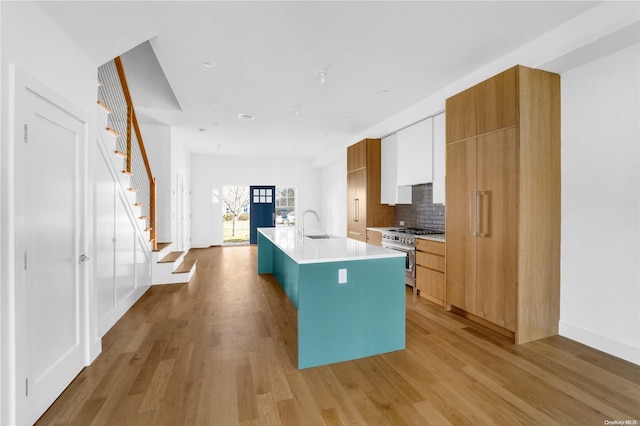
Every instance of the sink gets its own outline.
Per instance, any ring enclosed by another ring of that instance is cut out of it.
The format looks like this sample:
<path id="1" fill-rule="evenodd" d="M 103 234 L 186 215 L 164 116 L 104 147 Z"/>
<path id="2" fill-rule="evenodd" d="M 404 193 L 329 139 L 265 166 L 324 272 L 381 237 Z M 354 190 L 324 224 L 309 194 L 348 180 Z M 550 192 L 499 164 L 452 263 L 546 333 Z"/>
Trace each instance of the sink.
<path id="1" fill-rule="evenodd" d="M 316 239 L 327 239 L 332 238 L 331 236 L 324 234 L 320 235 L 306 235 L 307 238 Z"/>

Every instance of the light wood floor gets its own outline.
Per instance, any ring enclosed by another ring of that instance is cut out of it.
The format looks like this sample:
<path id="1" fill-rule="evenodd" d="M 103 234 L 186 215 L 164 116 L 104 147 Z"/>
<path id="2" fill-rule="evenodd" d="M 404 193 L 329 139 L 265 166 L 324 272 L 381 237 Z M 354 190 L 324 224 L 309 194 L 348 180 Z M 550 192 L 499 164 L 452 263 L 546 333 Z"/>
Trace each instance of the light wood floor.
<path id="1" fill-rule="evenodd" d="M 604 425 L 606 420 L 637 420 L 640 425 L 640 368 L 559 336 L 515 347 L 502 337 L 444 311 L 407 291 L 407 350 L 299 371 L 296 367 L 296 312 L 272 276 L 256 275 L 256 247 L 242 246 L 192 250 L 189 256 L 198 258 L 198 270 L 190 284 L 152 287 L 103 339 L 103 352 L 90 367 L 85 368 L 40 420 L 38 424 L 119 425 L 339 425 L 343 424 L 390 425 L 503 425 L 524 424 L 547 425 Z"/>

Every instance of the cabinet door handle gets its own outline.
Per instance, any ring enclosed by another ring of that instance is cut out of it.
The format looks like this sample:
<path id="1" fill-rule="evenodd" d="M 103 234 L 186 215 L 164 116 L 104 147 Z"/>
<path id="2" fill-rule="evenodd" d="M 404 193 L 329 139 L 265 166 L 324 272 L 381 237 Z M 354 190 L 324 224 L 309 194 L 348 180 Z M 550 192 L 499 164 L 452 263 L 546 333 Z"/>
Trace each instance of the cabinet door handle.
<path id="1" fill-rule="evenodd" d="M 474 193 L 475 192 L 471 191 L 468 194 L 468 231 L 470 235 L 475 235 L 473 228 L 472 221 L 473 223 L 473 217 L 472 206 Z"/>
<path id="2" fill-rule="evenodd" d="M 480 191 L 476 192 L 476 227 L 477 233 L 476 231 L 476 236 L 481 237 L 483 236 L 481 231 L 482 227 L 481 220 L 481 199 L 482 193 L 483 192 Z"/>
<path id="3" fill-rule="evenodd" d="M 353 212 L 354 222 L 359 222 L 359 218 L 358 199 L 356 198 L 354 199 L 353 200 Z"/>
<path id="4" fill-rule="evenodd" d="M 478 231 L 477 235 L 480 237 L 487 237 L 488 235 L 484 230 L 485 226 L 482 226 L 482 221 L 481 221 L 483 210 L 483 205 L 488 207 L 487 203 L 482 204 L 482 197 L 485 195 L 489 196 L 489 191 L 478 191 L 478 199 L 477 203 L 478 213 Z M 487 214 L 487 222 L 489 222 L 489 218 Z M 487 209 L 488 214 L 491 212 Z"/>

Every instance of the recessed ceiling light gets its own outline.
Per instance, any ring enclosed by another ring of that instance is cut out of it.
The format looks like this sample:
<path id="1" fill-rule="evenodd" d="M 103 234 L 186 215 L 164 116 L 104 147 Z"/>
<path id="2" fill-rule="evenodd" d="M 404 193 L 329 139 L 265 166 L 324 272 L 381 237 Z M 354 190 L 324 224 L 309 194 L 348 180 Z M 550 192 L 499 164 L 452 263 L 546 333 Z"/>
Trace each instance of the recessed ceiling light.
<path id="1" fill-rule="evenodd" d="M 204 128 L 199 128 L 200 133 L 201 132 L 205 132 L 207 130 Z"/>
<path id="2" fill-rule="evenodd" d="M 213 100 L 210 100 L 208 101 L 209 105 L 213 105 L 211 106 L 217 105 L 217 101 Z"/>
<path id="3" fill-rule="evenodd" d="M 389 93 L 389 91 L 387 90 L 382 90 L 381 89 L 380 94 L 385 95 Z"/>
<path id="4" fill-rule="evenodd" d="M 240 113 L 238 117 L 241 120 L 254 120 L 254 115 L 246 113 Z"/>
<path id="5" fill-rule="evenodd" d="M 211 68 L 213 66 L 211 62 L 207 61 L 203 61 L 202 60 L 201 65 L 206 68 Z"/>
<path id="6" fill-rule="evenodd" d="M 215 122 L 211 124 L 214 126 L 219 126 L 219 123 Z"/>

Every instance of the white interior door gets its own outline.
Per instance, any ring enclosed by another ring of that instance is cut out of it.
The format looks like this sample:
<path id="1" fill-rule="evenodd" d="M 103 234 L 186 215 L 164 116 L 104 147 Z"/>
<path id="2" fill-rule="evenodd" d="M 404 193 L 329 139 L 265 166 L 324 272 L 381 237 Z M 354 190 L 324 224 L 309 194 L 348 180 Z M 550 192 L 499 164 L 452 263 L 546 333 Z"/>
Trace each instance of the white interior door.
<path id="1" fill-rule="evenodd" d="M 177 216 L 176 225 L 176 247 L 178 251 L 183 251 L 185 247 L 184 244 L 184 212 L 183 208 L 184 198 L 184 184 L 182 176 L 178 173 L 176 181 L 177 185 L 176 194 L 176 212 Z"/>
<path id="2" fill-rule="evenodd" d="M 86 140 L 86 124 L 57 105 L 25 87 L 19 88 L 17 126 L 21 128 L 19 120 L 24 119 L 24 138 L 16 138 L 16 193 L 21 193 L 16 198 L 16 259 L 16 286 L 24 290 L 22 300 L 17 300 L 24 309 L 23 314 L 17 316 L 17 331 L 25 336 L 19 339 L 22 343 L 17 349 L 17 365 L 25 377 L 17 377 L 19 390 L 24 379 L 24 399 L 19 395 L 18 421 L 31 424 L 37 420 L 84 366 L 84 350 L 86 346 L 84 304 L 84 266 L 80 262 L 84 223 L 84 175 Z"/>

